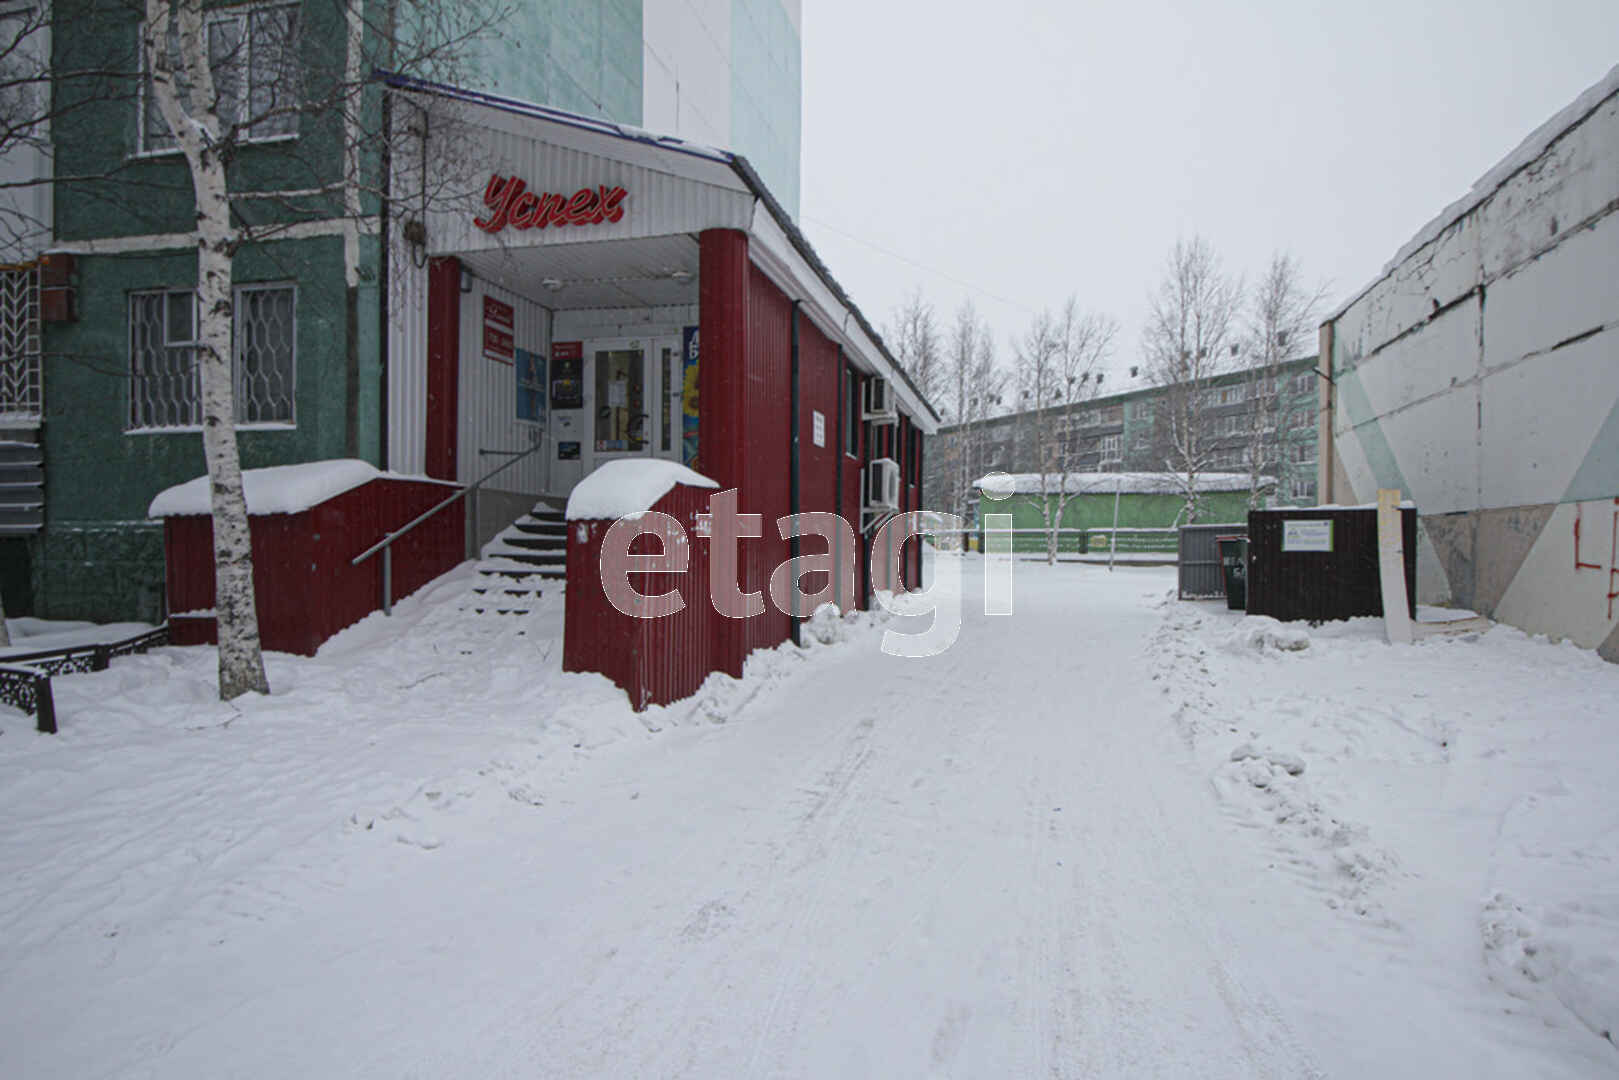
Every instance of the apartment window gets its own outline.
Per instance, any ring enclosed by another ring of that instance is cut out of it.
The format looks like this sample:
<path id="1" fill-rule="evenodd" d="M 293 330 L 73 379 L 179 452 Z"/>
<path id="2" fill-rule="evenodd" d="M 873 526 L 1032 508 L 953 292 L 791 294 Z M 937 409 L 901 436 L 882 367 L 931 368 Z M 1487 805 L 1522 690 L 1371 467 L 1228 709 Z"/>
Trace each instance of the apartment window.
<path id="1" fill-rule="evenodd" d="M 1115 424 L 1122 423 L 1123 417 L 1123 409 L 1122 405 L 1112 405 L 1101 410 L 1101 422 L 1104 424 Z"/>
<path id="2" fill-rule="evenodd" d="M 240 140 L 259 141 L 291 137 L 297 134 L 301 82 L 297 60 L 300 24 L 297 4 L 280 4 L 220 10 L 207 16 L 207 33 L 210 69 L 215 87 L 215 110 L 223 126 L 245 125 L 237 133 Z M 173 150 L 178 146 L 147 84 L 143 83 L 140 105 L 141 153 L 159 153 Z M 179 47 L 177 25 L 171 20 L 168 49 L 177 70 Z M 179 89 L 182 102 L 189 102 L 190 88 L 182 82 Z"/>
<path id="3" fill-rule="evenodd" d="M 1290 489 L 1292 498 L 1296 500 L 1308 500 L 1313 501 L 1315 497 L 1315 479 L 1309 476 L 1298 475 L 1291 478 Z"/>
<path id="4" fill-rule="evenodd" d="M 129 297 L 131 387 L 129 425 L 132 430 L 193 428 L 201 425 L 202 416 L 198 367 L 198 315 L 195 294 L 192 290 L 166 290 L 134 293 Z M 252 285 L 235 289 L 232 335 L 232 366 L 238 424 L 293 424 L 296 357 L 295 288 L 284 285 Z"/>
<path id="5" fill-rule="evenodd" d="M 1102 460 L 1106 461 L 1117 460 L 1120 456 L 1120 447 L 1121 439 L 1119 435 L 1113 434 L 1101 437 L 1099 447 Z"/>
<path id="6" fill-rule="evenodd" d="M 1293 392 L 1300 395 L 1311 393 L 1315 390 L 1315 375 L 1312 371 L 1294 376 L 1293 381 Z"/>

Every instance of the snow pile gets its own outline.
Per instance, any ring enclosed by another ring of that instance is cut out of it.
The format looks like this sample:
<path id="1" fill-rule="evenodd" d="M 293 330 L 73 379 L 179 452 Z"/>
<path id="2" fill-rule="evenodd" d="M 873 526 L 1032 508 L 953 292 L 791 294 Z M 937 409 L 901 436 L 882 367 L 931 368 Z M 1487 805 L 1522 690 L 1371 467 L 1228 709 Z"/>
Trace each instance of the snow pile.
<path id="1" fill-rule="evenodd" d="M 1597 1044 L 1590 1054 L 1608 1054 L 1619 1011 L 1619 899 L 1611 868 L 1619 863 L 1619 793 L 1607 775 L 1619 744 L 1612 703 L 1619 694 L 1619 669 L 1582 650 L 1498 626 L 1477 634 L 1432 637 L 1413 646 L 1389 646 L 1380 618 L 1327 623 L 1310 628 L 1166 597 L 1152 645 L 1154 677 L 1186 742 L 1202 762 L 1228 816 L 1255 832 L 1278 873 L 1356 924 L 1491 994 L 1478 1007 L 1530 1018 L 1545 1030 L 1576 1030 Z M 1430 622 L 1455 613 L 1427 612 Z"/>
<path id="2" fill-rule="evenodd" d="M 1227 635 L 1221 645 L 1225 651 L 1234 653 L 1301 652 L 1310 647 L 1310 635 L 1301 623 L 1283 623 L 1269 616 L 1245 616 Z"/>
<path id="3" fill-rule="evenodd" d="M 1556 1003 L 1573 1015 L 1594 1034 L 1612 1043 L 1619 1034 L 1619 956 L 1615 955 L 1613 927 L 1619 920 L 1619 891 L 1612 891 L 1598 900 L 1565 905 L 1548 912 L 1521 903 L 1505 892 L 1495 891 L 1481 905 L 1480 924 L 1489 975 L 1511 995 L 1531 1003 Z"/>
<path id="4" fill-rule="evenodd" d="M 400 477 L 396 474 L 383 472 L 367 462 L 356 459 L 338 459 L 248 470 L 243 472 L 244 491 L 249 513 L 255 515 L 300 513 L 379 477 L 393 477 L 428 482 L 426 477 Z M 152 518 L 212 514 L 209 479 L 204 475 L 161 491 L 151 502 L 147 515 Z"/>
<path id="5" fill-rule="evenodd" d="M 601 465 L 577 484 L 570 495 L 565 512 L 566 520 L 615 520 L 648 511 L 661 498 L 679 484 L 701 488 L 718 489 L 718 483 L 678 463 L 653 458 L 614 459 Z"/>
<path id="6" fill-rule="evenodd" d="M 821 604 L 801 628 L 805 641 L 813 641 L 823 645 L 835 644 L 846 639 L 845 617 L 835 604 L 829 602 Z"/>
<path id="7" fill-rule="evenodd" d="M 101 624 L 82 621 L 46 620 L 29 617 L 20 617 L 5 620 L 11 645 L 0 649 L 0 659 L 10 656 L 80 646 L 115 643 L 147 632 L 155 628 L 149 624 L 136 622 Z"/>
<path id="8" fill-rule="evenodd" d="M 975 481 L 973 486 L 992 498 L 1004 498 L 1011 494 L 1057 493 L 1064 489 L 1070 494 L 1179 494 L 1185 491 L 1185 477 L 1176 473 L 1142 472 L 1098 472 L 1094 473 L 1070 473 L 1063 477 L 1055 473 L 990 474 Z M 1197 475 L 1195 487 L 1198 492 L 1249 492 L 1252 479 L 1248 473 L 1209 472 Z M 1262 488 L 1274 485 L 1274 478 L 1261 475 L 1259 482 Z"/>

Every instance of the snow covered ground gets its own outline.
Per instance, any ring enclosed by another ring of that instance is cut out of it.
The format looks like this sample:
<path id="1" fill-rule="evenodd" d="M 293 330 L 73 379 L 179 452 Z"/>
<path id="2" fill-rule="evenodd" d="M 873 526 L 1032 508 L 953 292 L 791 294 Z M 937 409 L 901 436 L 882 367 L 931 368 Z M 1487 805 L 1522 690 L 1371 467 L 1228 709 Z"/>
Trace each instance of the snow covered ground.
<path id="1" fill-rule="evenodd" d="M 1619 792 L 1613 784 L 1619 668 L 1508 629 L 1392 649 L 1372 620 L 1304 630 L 1171 599 L 1174 570 L 1018 563 L 1015 616 L 982 616 L 979 559 L 966 557 L 961 639 L 941 657 L 884 656 L 878 639 L 910 620 L 855 619 L 825 635 L 844 640 L 754 655 L 741 682 L 715 676 L 698 698 L 637 716 L 604 678 L 560 673 L 560 600 L 516 620 L 459 612 L 472 582 L 466 567 L 331 641 L 315 659 L 271 656 L 272 698 L 214 702 L 209 649 L 165 649 L 54 683 L 63 734 L 39 737 L 18 713 L 0 718 L 0 1076 L 626 1076 L 1590 1076 L 1619 1072 L 1619 1053 L 1605 1035 L 1619 1016 Z"/>

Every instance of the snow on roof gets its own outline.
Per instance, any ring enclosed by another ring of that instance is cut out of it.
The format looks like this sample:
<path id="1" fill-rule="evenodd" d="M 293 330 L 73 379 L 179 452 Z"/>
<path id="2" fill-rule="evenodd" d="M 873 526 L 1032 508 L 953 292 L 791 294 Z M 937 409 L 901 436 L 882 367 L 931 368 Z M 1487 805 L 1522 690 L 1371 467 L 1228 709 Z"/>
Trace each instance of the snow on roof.
<path id="1" fill-rule="evenodd" d="M 611 460 L 600 466 L 577 484 L 570 495 L 565 512 L 566 521 L 617 519 L 645 512 L 678 484 L 717 490 L 719 484 L 678 463 L 650 458 Z"/>
<path id="2" fill-rule="evenodd" d="M 247 470 L 242 473 L 248 513 L 255 515 L 298 513 L 379 477 L 396 475 L 383 472 L 365 461 L 354 459 L 339 459 Z M 147 515 L 153 518 L 211 514 L 209 478 L 204 475 L 160 492 L 151 502 Z"/>
<path id="3" fill-rule="evenodd" d="M 1372 284 L 1385 278 L 1417 251 L 1438 237 L 1446 228 L 1478 207 L 1518 171 L 1538 158 L 1562 135 L 1619 90 L 1619 65 L 1615 65 L 1603 78 L 1537 128 L 1510 153 L 1475 182 L 1466 195 L 1450 204 L 1414 235 L 1383 268 Z M 1330 322 L 1340 317 L 1369 290 L 1369 286 L 1356 293 L 1326 319 Z"/>
<path id="4" fill-rule="evenodd" d="M 1184 478 L 1181 474 L 1156 472 L 1100 472 L 1096 473 L 1069 473 L 1066 477 L 1066 491 L 1070 494 L 1112 494 L 1116 491 L 1131 494 L 1180 494 L 1184 489 Z M 1202 473 L 1196 479 L 1196 489 L 1201 492 L 1249 491 L 1251 478 L 1248 473 Z M 1010 476 L 1017 494 L 1032 494 L 1041 491 L 1041 474 L 1023 473 Z M 1058 474 L 1047 474 L 1044 487 L 1046 493 L 1053 494 L 1059 490 Z M 996 486 L 992 474 L 974 482 L 974 488 L 983 488 L 986 483 Z M 1274 479 L 1263 475 L 1260 479 L 1262 487 L 1274 484 Z"/>

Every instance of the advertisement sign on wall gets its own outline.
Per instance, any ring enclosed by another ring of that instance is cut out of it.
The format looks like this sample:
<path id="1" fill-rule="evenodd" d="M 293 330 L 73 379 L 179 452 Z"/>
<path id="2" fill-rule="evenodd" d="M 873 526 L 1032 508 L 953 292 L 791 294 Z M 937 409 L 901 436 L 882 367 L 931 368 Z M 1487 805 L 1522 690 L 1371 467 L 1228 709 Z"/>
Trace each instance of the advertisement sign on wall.
<path id="1" fill-rule="evenodd" d="M 682 341 L 683 369 L 682 394 L 683 433 L 682 462 L 688 466 L 699 471 L 698 409 L 699 329 L 696 325 L 683 328 Z"/>
<path id="2" fill-rule="evenodd" d="M 500 363 L 513 364 L 515 359 L 514 310 L 511 305 L 486 295 L 483 300 L 484 318 L 483 341 L 483 353 L 486 358 Z"/>

